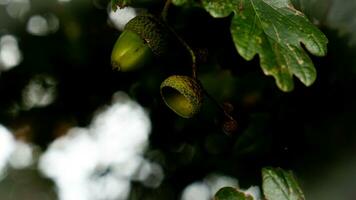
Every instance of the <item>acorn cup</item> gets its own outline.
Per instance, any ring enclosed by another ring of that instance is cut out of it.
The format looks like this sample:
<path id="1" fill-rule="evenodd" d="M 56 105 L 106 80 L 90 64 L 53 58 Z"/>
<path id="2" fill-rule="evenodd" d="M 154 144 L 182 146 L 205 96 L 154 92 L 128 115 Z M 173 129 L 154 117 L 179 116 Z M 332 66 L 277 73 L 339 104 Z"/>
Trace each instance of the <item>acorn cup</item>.
<path id="1" fill-rule="evenodd" d="M 163 99 L 167 106 L 180 116 L 184 118 L 190 118 L 194 116 L 194 115 L 198 113 L 202 105 L 203 94 L 202 89 L 200 85 L 197 81 L 190 77 L 185 76 L 174 75 L 169 77 L 163 81 L 160 87 L 161 95 Z"/>
<path id="2" fill-rule="evenodd" d="M 165 57 L 169 49 L 169 44 L 172 40 L 170 32 L 166 26 L 158 19 L 152 15 L 148 14 L 142 14 L 144 15 L 139 15 L 134 18 L 127 23 L 122 33 L 115 44 L 111 56 L 112 67 L 120 71 L 132 71 L 140 68 L 148 64 L 152 61 L 154 57 Z"/>

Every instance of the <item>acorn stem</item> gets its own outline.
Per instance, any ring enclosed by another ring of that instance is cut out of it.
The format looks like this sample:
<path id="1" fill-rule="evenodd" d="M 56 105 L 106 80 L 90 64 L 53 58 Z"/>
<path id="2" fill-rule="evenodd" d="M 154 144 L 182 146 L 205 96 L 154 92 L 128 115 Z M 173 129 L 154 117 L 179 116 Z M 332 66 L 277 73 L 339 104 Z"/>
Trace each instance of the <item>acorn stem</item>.
<path id="1" fill-rule="evenodd" d="M 172 28 L 166 23 L 167 26 L 170 30 L 175 36 L 179 41 L 186 49 L 190 54 L 192 61 L 192 76 L 196 81 L 197 79 L 197 73 L 196 60 L 196 56 L 194 52 L 190 46 L 177 34 L 173 28 Z M 173 0 L 166 0 L 166 1 L 161 13 L 161 17 L 164 22 L 167 22 L 167 18 L 169 6 L 171 5 L 172 1 Z"/>
<path id="2" fill-rule="evenodd" d="M 175 36 L 179 41 L 186 49 L 189 53 L 191 57 L 192 65 L 192 75 L 193 79 L 197 80 L 197 70 L 196 61 L 196 57 L 195 53 L 189 45 L 174 31 L 176 30 L 173 30 L 169 25 L 168 27 Z"/>
<path id="3" fill-rule="evenodd" d="M 166 1 L 161 13 L 161 18 L 162 16 L 163 21 L 167 21 L 168 10 L 170 5 L 171 5 L 172 1 L 173 0 L 166 0 Z"/>

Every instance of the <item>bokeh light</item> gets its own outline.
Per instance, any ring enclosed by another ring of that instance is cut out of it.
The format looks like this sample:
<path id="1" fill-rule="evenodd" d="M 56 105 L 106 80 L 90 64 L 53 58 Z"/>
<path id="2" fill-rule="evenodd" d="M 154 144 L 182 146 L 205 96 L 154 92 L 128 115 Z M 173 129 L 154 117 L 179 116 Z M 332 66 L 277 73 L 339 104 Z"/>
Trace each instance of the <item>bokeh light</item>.
<path id="1" fill-rule="evenodd" d="M 19 48 L 17 40 L 13 35 L 5 35 L 0 38 L 0 72 L 3 71 L 9 70 L 20 64 L 22 60 L 22 54 Z"/>
<path id="2" fill-rule="evenodd" d="M 27 23 L 27 30 L 30 34 L 38 36 L 43 36 L 47 35 L 51 33 L 55 33 L 59 28 L 59 20 L 55 15 L 51 14 L 46 14 L 48 15 L 34 15 L 30 17 Z"/>
<path id="3" fill-rule="evenodd" d="M 218 174 L 209 174 L 201 181 L 194 182 L 188 185 L 183 191 L 181 196 L 181 200 L 190 200 L 194 199 L 205 200 L 209 200 L 213 199 L 215 193 L 220 189 L 224 187 L 234 187 L 253 197 L 254 199 L 255 200 L 262 200 L 260 190 L 258 186 L 252 186 L 247 189 L 248 190 L 241 189 L 239 185 L 238 180 L 232 177 L 227 176 Z"/>
<path id="4" fill-rule="evenodd" d="M 150 121 L 146 112 L 142 107 L 135 102 L 131 100 L 123 92 L 119 92 L 113 95 L 113 104 L 99 113 L 93 120 L 91 124 L 88 128 L 72 128 L 66 135 L 59 138 L 52 143 L 44 154 L 40 157 L 39 167 L 41 171 L 55 182 L 58 189 L 60 199 L 64 200 L 111 199 L 126 199 L 130 191 L 130 184 L 131 180 L 139 181 L 149 187 L 158 187 L 163 179 L 163 171 L 160 166 L 145 159 L 142 155 L 147 147 L 149 133 L 151 128 Z"/>
<path id="5" fill-rule="evenodd" d="M 22 92 L 23 109 L 28 110 L 35 107 L 44 107 L 49 105 L 55 101 L 56 97 L 56 89 L 57 81 L 52 77 L 48 75 L 37 75 L 33 77 L 25 87 Z"/>
<path id="6" fill-rule="evenodd" d="M 31 7 L 30 4 L 30 0 L 11 0 L 7 2 L 6 10 L 9 16 L 13 18 L 21 19 L 29 12 Z"/>
<path id="7" fill-rule="evenodd" d="M 108 9 L 109 15 L 109 21 L 113 24 L 115 28 L 121 31 L 123 30 L 127 22 L 129 21 L 136 16 L 137 16 L 140 11 L 137 9 L 130 7 L 119 8 L 115 11 L 112 10 L 110 4 Z"/>
<path id="8" fill-rule="evenodd" d="M 27 143 L 20 140 L 16 140 L 15 145 L 15 147 L 11 155 L 9 160 L 9 164 L 12 168 L 17 169 L 23 169 L 29 167 L 34 163 L 34 159 L 33 154 L 34 149 L 32 145 Z"/>
<path id="9" fill-rule="evenodd" d="M 10 131 L 0 124 L 0 148 L 1 146 L 0 155 L 0 180 L 3 175 L 5 168 L 7 165 L 8 159 L 9 159 L 12 152 L 15 148 L 15 143 L 14 138 Z"/>

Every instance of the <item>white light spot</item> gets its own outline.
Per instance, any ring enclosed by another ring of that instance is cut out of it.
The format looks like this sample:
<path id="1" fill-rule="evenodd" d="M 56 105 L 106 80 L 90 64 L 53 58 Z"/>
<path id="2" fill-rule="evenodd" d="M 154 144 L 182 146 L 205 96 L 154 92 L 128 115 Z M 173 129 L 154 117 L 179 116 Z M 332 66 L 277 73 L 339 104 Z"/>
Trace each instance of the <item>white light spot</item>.
<path id="1" fill-rule="evenodd" d="M 56 97 L 56 87 L 57 83 L 55 79 L 52 77 L 45 75 L 38 75 L 33 78 L 32 78 L 28 84 L 24 89 L 22 92 L 23 103 L 24 109 L 28 110 L 34 107 L 44 107 L 49 105 L 54 102 L 54 101 Z"/>
<path id="2" fill-rule="evenodd" d="M 17 18 L 20 19 L 24 17 L 30 10 L 30 1 L 28 0 L 11 0 L 7 5 L 6 9 L 8 14 L 13 18 Z"/>
<path id="3" fill-rule="evenodd" d="M 252 186 L 245 191 L 244 192 L 249 195 L 253 197 L 256 200 L 261 200 L 262 198 L 261 192 L 259 187 L 257 186 Z"/>
<path id="4" fill-rule="evenodd" d="M 15 37 L 11 35 L 6 35 L 1 37 L 0 42 L 0 71 L 4 70 L 8 70 L 18 65 L 22 60 L 22 55 L 20 50 L 18 46 L 18 43 Z"/>
<path id="5" fill-rule="evenodd" d="M 116 102 L 108 109 L 105 112 L 101 113 L 95 117 L 90 127 L 91 133 L 94 139 L 98 141 L 99 148 L 102 153 L 101 162 L 105 163 L 109 163 L 113 162 L 120 163 L 127 160 L 132 157 L 132 155 L 140 154 L 147 146 L 148 135 L 151 128 L 150 121 L 142 107 L 128 98 L 126 94 L 122 93 L 118 93 L 114 95 Z"/>
<path id="6" fill-rule="evenodd" d="M 131 186 L 129 179 L 123 179 L 117 178 L 113 176 L 104 176 L 100 177 L 92 178 L 92 179 L 89 183 L 88 188 L 90 192 L 92 195 L 90 199 L 101 200 L 105 199 L 106 200 L 120 200 L 127 199 Z"/>
<path id="7" fill-rule="evenodd" d="M 210 200 L 211 194 L 210 187 L 209 189 L 208 185 L 202 182 L 196 182 L 187 186 L 184 190 L 182 194 L 181 200 L 190 200 L 194 199 L 201 200 Z"/>
<path id="8" fill-rule="evenodd" d="M 210 189 L 212 194 L 215 194 L 220 188 L 228 186 L 237 188 L 239 187 L 238 180 L 234 178 L 228 176 L 213 174 L 209 175 L 204 179 L 204 182 L 208 185 Z"/>
<path id="9" fill-rule="evenodd" d="M 161 183 L 164 177 L 164 175 L 162 167 L 156 163 L 152 163 L 147 161 L 145 161 L 141 166 L 137 174 L 137 178 L 133 178 L 136 180 L 140 181 L 147 187 L 153 188 L 157 188 Z"/>
<path id="10" fill-rule="evenodd" d="M 23 169 L 30 166 L 33 162 L 33 149 L 31 145 L 27 143 L 20 141 L 16 141 L 14 151 L 13 151 L 9 160 L 9 164 L 10 164 L 12 168 L 19 169 Z"/>
<path id="11" fill-rule="evenodd" d="M 238 180 L 232 177 L 221 175 L 215 174 L 211 174 L 207 176 L 206 176 L 202 182 L 195 182 L 189 185 L 183 190 L 181 200 L 199 199 L 205 200 L 209 200 L 213 198 L 214 198 L 214 196 L 221 188 L 226 187 L 233 187 L 246 194 L 252 196 L 254 200 L 261 200 L 261 194 L 260 190 L 258 186 L 251 186 L 248 190 L 244 190 L 239 188 Z"/>
<path id="12" fill-rule="evenodd" d="M 63 3 L 67 3 L 71 1 L 72 0 L 58 0 L 58 2 Z"/>
<path id="13" fill-rule="evenodd" d="M 73 128 L 67 134 L 67 135 L 56 140 L 50 145 L 48 150 L 41 156 L 39 166 L 40 170 L 48 176 L 54 179 L 60 183 L 72 180 L 80 180 L 86 177 L 90 171 L 94 170 L 97 162 L 97 158 L 98 158 L 95 144 L 90 137 L 87 129 Z"/>
<path id="14" fill-rule="evenodd" d="M 31 34 L 39 36 L 43 36 L 48 34 L 49 29 L 47 21 L 44 17 L 37 15 L 35 15 L 30 18 L 27 24 L 27 31 Z"/>
<path id="15" fill-rule="evenodd" d="M 130 7 L 125 7 L 121 9 L 119 7 L 115 12 L 111 9 L 109 9 L 109 18 L 112 23 L 118 30 L 122 31 L 127 23 L 128 22 L 133 18 L 138 15 L 138 13 L 137 9 Z"/>
<path id="16" fill-rule="evenodd" d="M 0 125 L 0 180 L 4 172 L 4 170 L 7 165 L 8 159 L 9 159 L 11 154 L 15 147 L 15 140 L 12 134 L 9 130 L 7 130 L 4 126 Z"/>
<path id="17" fill-rule="evenodd" d="M 41 157 L 39 163 L 39 168 L 45 175 L 54 180 L 58 189 L 60 200 L 99 200 L 104 199 L 108 200 L 125 199 L 128 197 L 131 186 L 131 180 L 135 180 L 135 177 L 138 171 L 142 171 L 143 166 L 148 163 L 149 165 L 141 181 L 145 186 L 146 181 L 153 177 L 158 177 L 156 181 L 152 181 L 147 186 L 158 186 L 161 182 L 163 178 L 163 172 L 160 167 L 144 159 L 142 155 L 148 143 L 148 138 L 151 128 L 150 121 L 147 114 L 142 107 L 135 102 L 131 100 L 123 93 L 118 93 L 114 95 L 114 103 L 95 117 L 88 128 L 73 128 L 64 136 L 55 140 Z"/>
<path id="18" fill-rule="evenodd" d="M 30 34 L 38 36 L 43 36 L 47 35 L 51 33 L 55 33 L 59 28 L 59 20 L 55 15 L 51 14 L 47 14 L 42 16 L 40 15 L 35 15 L 31 16 L 27 23 L 27 30 Z"/>

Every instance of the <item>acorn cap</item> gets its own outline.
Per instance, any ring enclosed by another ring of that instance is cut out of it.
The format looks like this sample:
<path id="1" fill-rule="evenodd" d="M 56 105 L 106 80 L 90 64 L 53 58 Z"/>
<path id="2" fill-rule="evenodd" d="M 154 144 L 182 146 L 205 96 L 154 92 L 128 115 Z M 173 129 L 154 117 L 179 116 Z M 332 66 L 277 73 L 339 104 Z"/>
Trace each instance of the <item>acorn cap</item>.
<path id="1" fill-rule="evenodd" d="M 170 30 L 158 19 L 154 16 L 149 14 L 142 14 L 144 15 L 139 15 L 129 21 L 126 25 L 124 29 L 125 31 L 128 30 L 133 32 L 139 35 L 148 45 L 152 51 L 155 55 L 160 57 L 166 55 L 169 50 L 169 45 L 171 38 L 170 34 Z"/>
<path id="2" fill-rule="evenodd" d="M 160 88 L 162 97 L 167 106 L 180 116 L 184 118 L 189 118 L 193 117 L 197 113 L 198 113 L 201 107 L 203 95 L 202 90 L 200 85 L 197 81 L 190 77 L 186 76 L 173 75 L 169 77 L 163 81 Z"/>
<path id="3" fill-rule="evenodd" d="M 131 71 L 140 68 L 151 61 L 153 57 L 153 53 L 149 47 L 146 43 L 140 36 L 135 33 L 131 31 L 124 31 L 120 36 L 114 46 L 111 56 L 111 61 L 113 68 L 117 69 L 117 70 L 126 72 L 127 71 Z"/>

